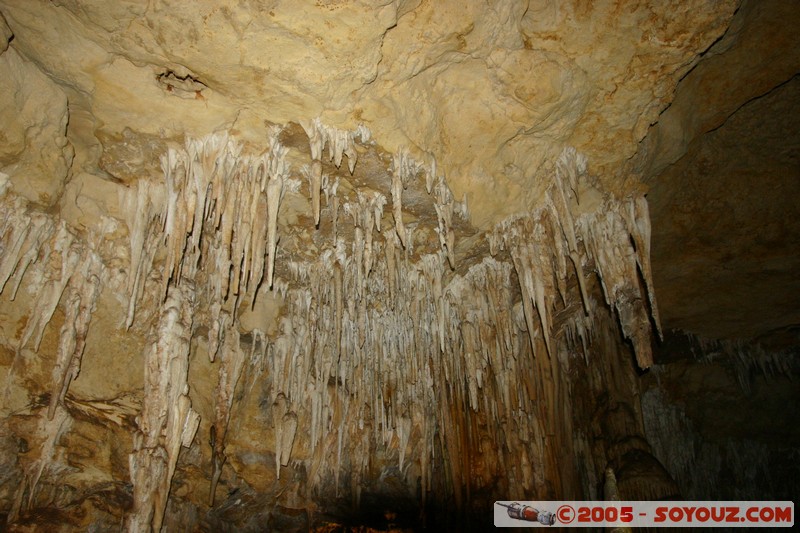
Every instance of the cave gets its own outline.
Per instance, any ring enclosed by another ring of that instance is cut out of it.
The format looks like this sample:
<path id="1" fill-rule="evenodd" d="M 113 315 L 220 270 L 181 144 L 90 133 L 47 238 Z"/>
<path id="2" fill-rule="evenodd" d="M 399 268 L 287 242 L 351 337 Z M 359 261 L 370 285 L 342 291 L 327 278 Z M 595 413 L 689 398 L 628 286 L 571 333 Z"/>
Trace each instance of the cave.
<path id="1" fill-rule="evenodd" d="M 505 0 L 499 2 L 407 0 L 0 0 L 0 527 L 12 531 L 353 531 L 484 530 L 492 526 L 495 500 L 793 500 L 800 492 L 800 349 L 800 5 L 784 0 L 653 1 Z"/>

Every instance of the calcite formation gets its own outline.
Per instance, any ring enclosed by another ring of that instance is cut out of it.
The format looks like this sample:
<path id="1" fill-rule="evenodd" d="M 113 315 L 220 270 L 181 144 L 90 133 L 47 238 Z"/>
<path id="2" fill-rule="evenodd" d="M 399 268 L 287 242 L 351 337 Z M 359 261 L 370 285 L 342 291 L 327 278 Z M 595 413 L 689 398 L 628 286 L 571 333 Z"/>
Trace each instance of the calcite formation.
<path id="1" fill-rule="evenodd" d="M 133 507 L 125 527 L 130 531 L 160 531 L 166 505 L 181 446 L 190 447 L 199 423 L 199 414 L 192 410 L 187 381 L 190 343 L 193 323 L 194 297 L 190 281 L 184 281 L 183 285 L 170 290 L 161 308 L 155 330 L 156 340 L 148 347 L 145 362 L 145 380 L 144 399 L 141 412 L 137 420 L 138 431 L 134 435 L 134 450 L 130 457 L 131 480 L 133 485 Z"/>
<path id="2" fill-rule="evenodd" d="M 36 294 L 17 352 L 31 340 L 36 351 L 60 299 L 65 307 L 46 420 L 61 412 L 71 379 L 75 379 L 98 291 L 106 285 L 129 299 L 119 325 L 134 328 L 141 305 L 160 306 L 144 354 L 145 387 L 130 458 L 132 509 L 125 520 L 129 531 L 160 530 L 182 444 L 191 447 L 201 418 L 192 406 L 188 369 L 193 339 L 204 330 L 207 353 L 217 377 L 210 421 L 210 504 L 228 462 L 226 445 L 237 386 L 246 367 L 260 366 L 258 384 L 270 423 L 276 482 L 282 479 L 282 469 L 304 467 L 307 498 L 332 492 L 351 495 L 357 505 L 379 456 L 384 469 L 393 464 L 409 495 L 419 484 L 423 509 L 428 493 L 466 505 L 472 490 L 497 490 L 490 483 L 507 471 L 506 491 L 541 490 L 558 459 L 546 444 L 549 425 L 574 424 L 568 394 L 574 370 L 589 364 L 597 337 L 617 334 L 611 311 L 633 345 L 642 369 L 651 365 L 650 301 L 642 287 L 650 288 L 649 225 L 644 199 L 615 199 L 589 183 L 585 159 L 573 149 L 564 151 L 550 177 L 545 201 L 534 211 L 477 234 L 466 222 L 466 206 L 456 201 L 443 178 L 402 151 L 392 157 L 382 176 L 359 187 L 355 152 L 376 150 L 365 128 L 353 134 L 326 127 L 317 119 L 306 127 L 313 165 L 321 166 L 320 153 L 329 146 L 331 171 L 348 183 L 347 194 L 328 186 L 323 210 L 318 189 L 332 180 L 304 167 L 308 188 L 293 175 L 282 128 L 270 127 L 264 153 L 251 156 L 228 134 L 215 134 L 169 150 L 162 157 L 163 178 L 120 189 L 120 204 L 129 235 L 127 275 L 107 276 L 100 248 L 111 245 L 101 234 L 78 235 L 7 190 L 3 202 L 3 271 L 13 297 L 22 282 Z M 281 201 L 303 198 L 311 197 L 306 218 L 317 250 L 311 255 L 278 246 Z M 279 324 L 248 328 L 240 317 L 273 292 L 281 309 Z M 456 231 L 483 242 L 487 254 L 457 260 Z M 371 186 L 390 185 L 394 224 L 382 223 L 387 195 Z M 406 224 L 403 197 L 414 197 L 417 222 Z M 43 469 L 56 462 L 49 451 L 27 489 L 32 493 Z M 496 456 L 475 474 L 475 451 Z M 57 444 L 63 421 L 47 433 L 47 451 Z M 439 239 L 415 242 L 422 231 Z M 341 169 L 344 154 L 354 163 Z M 31 496 L 21 511 L 33 507 Z"/>
<path id="3" fill-rule="evenodd" d="M 661 125 L 648 129 L 671 102 L 679 79 L 694 80 L 700 55 L 723 34 L 740 3 L 698 0 L 672 5 L 649 2 L 467 1 L 140 2 L 0 0 L 0 381 L 0 517 L 11 530 L 303 530 L 335 523 L 381 521 L 446 528 L 483 527 L 494 499 L 641 499 L 678 497 L 679 488 L 655 456 L 685 485 L 689 460 L 714 455 L 659 386 L 651 385 L 642 404 L 641 372 L 667 376 L 654 351 L 674 316 L 658 310 L 649 202 L 642 174 L 659 172 L 694 147 L 667 142 L 679 132 L 698 133 L 714 121 L 690 127 L 681 90 Z M 786 374 L 792 365 L 733 349 L 744 386 L 755 361 Z M 665 435 L 685 430 L 686 454 L 672 453 Z M 714 55 L 739 46 L 728 35 L 712 48 Z M 736 17 L 761 10 L 747 3 Z"/>

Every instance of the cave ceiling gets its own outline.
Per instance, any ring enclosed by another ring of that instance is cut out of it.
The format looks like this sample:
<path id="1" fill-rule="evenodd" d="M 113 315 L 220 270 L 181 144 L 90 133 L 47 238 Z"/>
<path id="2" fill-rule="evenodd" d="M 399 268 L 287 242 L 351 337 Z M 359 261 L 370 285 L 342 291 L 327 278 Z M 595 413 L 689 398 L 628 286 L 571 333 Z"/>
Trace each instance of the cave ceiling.
<path id="1" fill-rule="evenodd" d="M 0 497 L 9 524 L 35 520 L 38 509 L 61 509 L 76 528 L 122 522 L 132 531 L 189 527 L 254 526 L 249 521 L 266 503 L 311 515 L 346 492 L 359 500 L 363 486 L 404 498 L 442 493 L 459 507 L 471 493 L 490 500 L 502 490 L 535 490 L 540 496 L 595 495 L 607 464 L 617 469 L 621 489 L 644 499 L 674 497 L 676 488 L 645 442 L 637 376 L 653 365 L 686 357 L 671 341 L 673 329 L 707 340 L 759 341 L 783 354 L 800 343 L 800 130 L 800 8 L 784 1 L 623 2 L 367 0 L 0 0 L 0 365 L 3 369 L 3 428 Z M 296 515 L 269 510 L 291 527 Z M 112 502 L 104 506 L 91 499 L 100 491 Z"/>
<path id="2" fill-rule="evenodd" d="M 627 4 L 595 3 L 591 9 L 552 2 L 499 3 L 488 9 L 459 3 L 403 2 L 216 3 L 59 1 L 55 2 L 8 2 L 3 12 L 14 32 L 3 89 L 21 108 L 20 119 L 6 128 L 0 159 L 17 192 L 45 207 L 60 203 L 66 216 L 90 218 L 105 210 L 114 189 L 96 180 L 125 184 L 161 173 L 159 158 L 168 146 L 216 131 L 228 131 L 240 141 L 262 149 L 268 124 L 295 124 L 318 116 L 327 124 L 352 130 L 362 123 L 385 154 L 406 148 L 421 163 L 436 162 L 457 200 L 468 198 L 471 224 L 482 229 L 535 206 L 547 186 L 536 177 L 548 169 L 565 145 L 577 148 L 604 189 L 623 195 L 654 189 L 656 226 L 654 248 L 657 284 L 665 286 L 664 311 L 669 325 L 712 337 L 731 337 L 751 315 L 743 301 L 770 292 L 767 280 L 747 282 L 751 296 L 734 297 L 725 290 L 740 273 L 760 269 L 764 257 L 753 258 L 754 265 L 721 264 L 724 251 L 710 264 L 673 254 L 682 242 L 726 243 L 734 238 L 721 221 L 710 224 L 691 205 L 698 202 L 707 212 L 735 214 L 736 210 L 709 207 L 726 200 L 706 182 L 729 188 L 724 178 L 733 166 L 744 185 L 732 189 L 746 196 L 760 171 L 783 181 L 768 192 L 794 186 L 795 181 L 774 175 L 796 172 L 796 132 L 787 119 L 771 128 L 764 116 L 791 117 L 791 109 L 758 111 L 762 128 L 754 129 L 739 118 L 718 135 L 737 127 L 755 140 L 747 163 L 743 151 L 704 139 L 747 103 L 789 80 L 798 70 L 797 44 L 791 23 L 797 16 L 792 4 L 750 2 L 733 18 L 738 2 L 686 3 L 671 9 L 645 2 Z M 746 333 L 755 336 L 783 326 L 779 317 L 797 302 L 783 298 L 763 327 L 755 326 Z M 81 189 L 93 188 L 92 212 L 69 209 L 81 199 Z M 758 226 L 758 213 L 737 213 L 739 230 Z M 768 153 L 767 129 L 784 145 L 774 162 Z M 714 316 L 734 316 L 738 307 L 743 315 L 726 325 L 713 326 Z M 797 234 L 796 228 L 773 228 L 774 240 Z M 681 167 L 701 172 L 711 164 L 710 177 L 688 177 Z M 789 256 L 778 268 L 796 284 Z M 792 242 L 763 245 L 791 255 Z M 687 186 L 703 189 L 680 203 L 673 195 L 688 194 Z M 682 253 L 706 254 L 707 247 L 690 245 Z M 793 105 L 794 91 L 784 89 L 784 107 Z M 35 94 L 21 95 L 22 85 L 37 84 Z M 775 214 L 776 202 L 764 202 L 763 210 Z M 710 271 L 717 281 L 709 285 L 700 279 Z M 750 245 L 736 238 L 739 251 Z M 775 193 L 786 202 L 793 194 Z M 42 154 L 36 161 L 25 150 Z M 712 295 L 727 294 L 717 304 Z"/>

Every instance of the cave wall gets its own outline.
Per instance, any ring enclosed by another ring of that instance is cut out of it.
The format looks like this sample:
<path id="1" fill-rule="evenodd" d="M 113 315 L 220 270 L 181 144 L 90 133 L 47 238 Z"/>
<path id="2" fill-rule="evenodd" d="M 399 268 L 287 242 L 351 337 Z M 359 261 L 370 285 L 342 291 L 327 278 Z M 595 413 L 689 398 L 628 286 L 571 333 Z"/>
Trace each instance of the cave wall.
<path id="1" fill-rule="evenodd" d="M 678 86 L 673 103 L 652 128 L 640 150 L 642 174 L 651 185 L 648 196 L 654 221 L 653 256 L 658 266 L 654 271 L 654 282 L 663 294 L 661 300 L 666 328 L 684 330 L 709 339 L 752 339 L 777 334 L 798 324 L 797 252 L 800 236 L 797 199 L 800 177 L 800 129 L 793 117 L 797 115 L 800 62 L 800 43 L 794 29 L 800 20 L 800 13 L 792 3 L 769 2 L 745 2 L 732 21 L 731 27 Z"/>
<path id="2" fill-rule="evenodd" d="M 791 500 L 798 491 L 796 457 L 799 441 L 795 422 L 799 399 L 796 381 L 798 370 L 798 353 L 796 347 L 778 349 L 755 342 L 712 341 L 682 334 L 671 334 L 655 359 L 660 360 L 642 382 L 642 405 L 645 433 L 655 455 L 673 476 L 685 498 L 705 500 Z"/>
<path id="3" fill-rule="evenodd" d="M 678 85 L 673 102 L 648 133 L 631 165 L 640 168 L 650 187 L 648 197 L 653 223 L 653 270 L 666 337 L 654 357 L 657 364 L 641 383 L 646 432 L 657 456 L 676 479 L 687 499 L 760 499 L 791 500 L 797 492 L 795 468 L 798 444 L 796 428 L 798 356 L 798 244 L 799 240 L 797 187 L 800 182 L 800 130 L 797 126 L 799 51 L 795 27 L 800 21 L 800 11 L 790 2 L 743 2 L 729 28 Z"/>
<path id="4" fill-rule="evenodd" d="M 494 499 L 600 498 L 609 466 L 624 498 L 711 497 L 713 485 L 757 474 L 760 484 L 732 495 L 787 494 L 792 481 L 768 475 L 797 452 L 794 434 L 746 421 L 739 406 L 768 421 L 771 405 L 796 401 L 783 376 L 796 374 L 796 170 L 796 8 L 785 2 L 683 2 L 677 7 L 645 2 L 382 2 L 166 2 L 0 1 L 0 376 L 3 386 L 0 450 L 0 515 L 14 530 L 302 530 L 332 522 L 379 527 L 483 527 Z M 733 365 L 698 366 L 719 351 L 708 341 L 692 352 L 671 347 L 674 328 L 713 338 L 757 337 L 761 344 L 725 352 Z M 710 413 L 726 413 L 734 423 L 714 426 Z M 723 474 L 698 478 L 691 469 Z"/>
<path id="5" fill-rule="evenodd" d="M 605 189 L 625 194 L 633 183 L 619 166 L 636 152 L 638 143 L 671 99 L 676 82 L 697 62 L 697 56 L 722 34 L 739 2 L 696 0 L 669 7 L 646 2 L 612 2 L 504 1 L 487 5 L 482 2 L 362 1 L 232 1 L 204 3 L 82 0 L 52 1 L 4 1 L 2 11 L 13 33 L 11 50 L 28 60 L 27 68 L 45 73 L 58 97 L 61 116 L 68 112 L 71 126 L 47 137 L 67 136 L 76 159 L 68 171 L 38 173 L 52 184 L 26 192 L 28 199 L 49 205 L 59 199 L 55 192 L 82 172 L 128 182 L 137 177 L 159 177 L 158 159 L 166 141 L 228 129 L 243 141 L 264 145 L 264 120 L 278 124 L 321 117 L 324 122 L 353 131 L 363 122 L 390 154 L 406 147 L 418 161 L 436 160 L 459 201 L 465 194 L 482 200 L 473 204 L 472 220 L 484 228 L 532 207 L 546 189 L 533 177 L 556 159 L 565 146 L 574 146 L 587 155 Z M 7 171 L 18 188 L 35 177 Z"/>

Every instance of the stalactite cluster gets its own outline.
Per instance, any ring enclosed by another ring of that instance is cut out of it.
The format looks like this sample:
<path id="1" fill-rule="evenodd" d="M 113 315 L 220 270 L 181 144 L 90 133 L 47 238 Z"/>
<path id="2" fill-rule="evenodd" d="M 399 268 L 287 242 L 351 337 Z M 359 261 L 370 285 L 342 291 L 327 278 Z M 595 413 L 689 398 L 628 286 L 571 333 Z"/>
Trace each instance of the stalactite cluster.
<path id="1" fill-rule="evenodd" d="M 260 357 L 265 369 L 259 385 L 267 399 L 277 479 L 294 460 L 304 463 L 311 496 L 329 487 L 358 501 L 363 486 L 376 477 L 378 458 L 393 462 L 412 493 L 417 485 L 423 502 L 429 493 L 450 494 L 459 507 L 477 490 L 500 490 L 545 496 L 579 494 L 580 487 L 558 472 L 576 472 L 576 460 L 563 459 L 563 449 L 591 456 L 585 428 L 575 427 L 571 388 L 576 374 L 598 355 L 591 347 L 601 327 L 601 337 L 617 333 L 591 288 L 599 281 L 606 303 L 633 344 L 641 368 L 650 366 L 651 317 L 658 323 L 649 267 L 649 224 L 645 199 L 611 199 L 582 207 L 578 193 L 585 182 L 586 162 L 572 150 L 565 150 L 557 164 L 545 199 L 536 210 L 501 224 L 482 238 L 490 253 L 478 261 L 458 259 L 456 216 L 466 219 L 466 200 L 457 203 L 433 162 L 428 168 L 400 150 L 386 169 L 390 190 L 363 188 L 341 193 L 336 173 L 346 154 L 351 175 L 369 133 L 364 127 L 353 133 L 329 128 L 315 120 L 302 125 L 309 139 L 311 163 L 299 171 L 307 178 L 314 231 L 322 231 L 315 260 L 281 255 L 278 239 L 279 216 L 284 195 L 299 194 L 302 183 L 292 175 L 278 127 L 269 131 L 266 151 L 259 156 L 243 155 L 241 146 L 225 134 L 217 134 L 171 149 L 162 157 L 163 182 L 140 181 L 120 194 L 129 232 L 130 263 L 123 289 L 128 297 L 127 328 L 136 322 L 138 306 L 154 304 L 160 307 L 145 354 L 145 389 L 130 461 L 134 508 L 126 523 L 131 531 L 160 528 L 180 447 L 191 445 L 200 419 L 192 407 L 188 370 L 191 340 L 200 328 L 207 332 L 208 354 L 218 373 L 211 433 L 210 505 L 226 461 L 226 442 L 237 385 L 249 358 Z M 66 313 L 54 369 L 48 418 L 52 420 L 78 370 L 94 302 L 108 279 L 89 239 L 78 239 L 67 227 L 7 196 L 2 204 L 0 287 L 16 292 L 22 279 L 40 290 L 19 345 L 36 344 L 60 300 Z M 259 330 L 245 330 L 239 315 L 271 289 L 284 302 L 277 332 L 268 338 Z M 429 217 L 407 224 L 403 196 L 408 187 L 427 191 Z M 414 228 L 429 220 L 438 239 L 436 250 L 414 249 Z M 323 151 L 327 144 L 332 171 L 323 173 Z M 603 459 L 584 476 L 602 475 Z M 247 349 L 241 338 L 259 338 Z M 389 197 L 392 211 L 383 213 Z M 390 214 L 394 224 L 381 223 Z"/>
<path id="2" fill-rule="evenodd" d="M 335 240 L 313 264 L 292 264 L 291 290 L 280 336 L 268 349 L 273 399 L 295 406 L 298 426 L 308 429 L 310 437 L 312 483 L 325 479 L 327 470 L 340 488 L 342 470 L 350 473 L 351 490 L 357 495 L 375 454 L 396 456 L 399 469 L 411 485 L 418 478 L 424 495 L 432 487 L 435 464 L 446 471 L 447 485 L 459 504 L 475 483 L 475 450 L 486 449 L 498 454 L 480 475 L 509 476 L 511 487 L 528 490 L 547 485 L 545 463 L 555 465 L 554 446 L 546 446 L 548 426 L 572 423 L 567 374 L 577 347 L 587 358 L 597 302 L 588 295 L 584 269 L 594 268 L 605 278 L 606 301 L 616 309 L 625 334 L 634 339 L 642 367 L 650 364 L 649 314 L 641 304 L 639 277 L 649 275 L 648 259 L 630 243 L 649 240 L 648 229 L 635 225 L 635 201 L 603 204 L 607 217 L 587 212 L 574 221 L 569 203 L 585 165 L 574 152 L 566 151 L 543 209 L 501 225 L 489 237 L 495 258 L 488 257 L 462 274 L 453 274 L 453 234 L 449 228 L 453 196 L 440 180 L 434 200 L 442 243 L 442 252 L 415 256 L 402 246 L 405 228 L 396 212 L 403 186 L 418 172 L 402 153 L 394 158 L 392 182 L 394 230 L 377 231 L 371 240 L 364 239 L 364 227 L 371 235 L 372 208 L 359 193 L 359 203 L 346 203 L 345 211 L 353 215 L 353 243 Z M 325 458 L 335 448 L 335 464 L 325 464 Z"/>
<path id="3" fill-rule="evenodd" d="M 62 405 L 70 384 L 79 374 L 89 327 L 97 298 L 101 290 L 104 277 L 104 266 L 97 251 L 101 238 L 93 234 L 81 239 L 62 222 L 56 223 L 52 217 L 30 210 L 22 199 L 5 194 L 0 200 L 0 293 L 8 290 L 8 297 L 12 300 L 16 299 L 24 278 L 27 292 L 33 295 L 31 309 L 17 345 L 14 362 L 10 367 L 4 388 L 3 401 L 7 401 L 14 372 L 22 365 L 23 349 L 31 343 L 34 351 L 39 352 L 46 327 L 52 318 L 60 301 L 64 300 L 64 322 L 59 334 L 58 345 L 49 385 L 49 404 L 39 423 L 37 432 L 40 439 L 38 458 L 26 470 L 23 484 L 17 488 L 14 504 L 9 515 L 9 522 L 35 503 L 39 482 L 44 475 L 57 475 L 56 457 L 58 441 L 71 424 L 71 418 Z"/>
<path id="4" fill-rule="evenodd" d="M 508 248 L 519 278 L 523 307 L 529 331 L 534 331 L 533 322 L 538 319 L 544 333 L 544 339 L 549 353 L 551 344 L 551 318 L 557 299 L 565 306 L 568 302 L 565 285 L 570 271 L 574 271 L 586 315 L 574 323 L 575 332 L 585 345 L 587 331 L 592 327 L 592 310 L 587 293 L 584 269 L 592 265 L 601 283 L 606 304 L 615 309 L 625 336 L 632 341 L 639 366 L 644 369 L 653 365 L 650 343 L 652 338 L 651 317 L 660 331 L 649 261 L 650 226 L 646 200 L 642 197 L 621 201 L 605 197 L 601 207 L 574 216 L 572 205 L 580 205 L 578 178 L 586 169 L 586 160 L 572 149 L 566 149 L 559 158 L 554 181 L 547 191 L 546 202 L 531 215 L 511 219 L 500 225 L 490 237 L 491 250 Z M 645 284 L 650 305 L 646 306 L 639 279 Z"/>
<path id="5" fill-rule="evenodd" d="M 712 362 L 716 360 L 726 360 L 730 362 L 740 387 L 745 394 L 752 393 L 751 387 L 753 375 L 760 374 L 769 377 L 779 376 L 790 377 L 797 371 L 797 364 L 793 359 L 791 350 L 778 351 L 765 349 L 760 343 L 746 343 L 734 340 L 711 340 L 691 335 L 687 335 L 691 341 L 699 345 L 699 353 L 694 355 L 702 362 Z"/>
<path id="6" fill-rule="evenodd" d="M 56 224 L 51 218 L 41 214 L 29 213 L 24 203 L 17 199 L 4 200 L 0 231 L 2 238 L 2 255 L 0 259 L 0 292 L 10 289 L 10 300 L 15 299 L 24 276 L 30 292 L 34 294 L 33 305 L 16 350 L 18 359 L 22 349 L 31 341 L 35 352 L 39 350 L 46 326 L 50 321 L 60 301 L 64 299 L 65 320 L 59 336 L 59 344 L 51 382 L 51 397 L 47 417 L 52 420 L 57 405 L 64 397 L 71 381 L 78 375 L 92 314 L 102 285 L 104 265 L 96 251 L 98 238 L 94 234 L 86 241 L 79 239 L 64 223 Z"/>
<path id="7" fill-rule="evenodd" d="M 133 486 L 133 509 L 127 524 L 128 531 L 160 531 L 171 483 L 181 446 L 187 447 L 191 445 L 200 420 L 199 414 L 192 410 L 187 381 L 194 302 L 193 290 L 190 282 L 185 281 L 180 287 L 170 288 L 160 312 L 154 338 L 148 347 L 145 365 L 145 379 L 144 400 L 141 413 L 137 420 L 138 431 L 134 436 L 134 450 L 130 457 L 130 467 Z"/>

